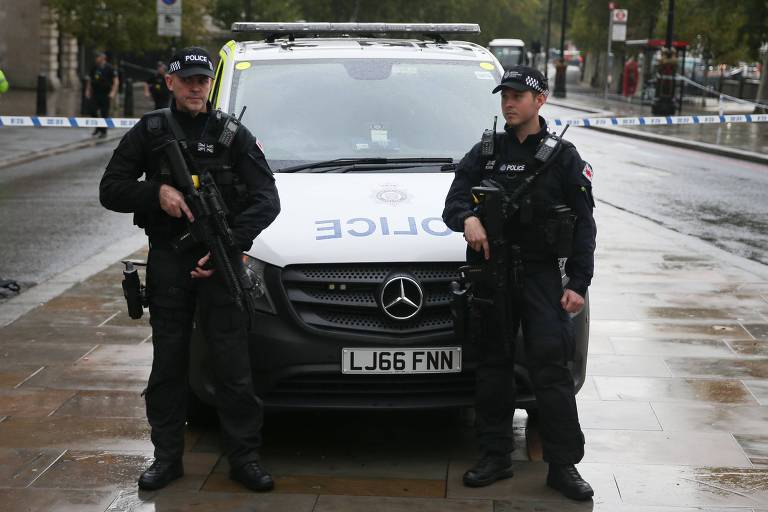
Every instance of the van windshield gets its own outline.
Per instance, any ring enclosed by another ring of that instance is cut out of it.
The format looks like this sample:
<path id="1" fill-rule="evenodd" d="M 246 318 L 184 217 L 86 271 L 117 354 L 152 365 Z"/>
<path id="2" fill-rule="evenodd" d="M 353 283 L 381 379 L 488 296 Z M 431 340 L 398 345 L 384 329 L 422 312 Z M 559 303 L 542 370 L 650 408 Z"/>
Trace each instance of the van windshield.
<path id="1" fill-rule="evenodd" d="M 243 122 L 263 143 L 266 155 L 273 170 L 308 162 L 345 158 L 460 158 L 479 140 L 483 130 L 492 126 L 493 116 L 499 114 L 499 97 L 490 93 L 501 78 L 492 64 L 472 61 L 365 59 L 306 60 L 244 61 L 237 63 L 234 76 L 229 111 L 239 113 L 243 106 L 247 106 Z"/>
<path id="2" fill-rule="evenodd" d="M 491 48 L 491 50 L 496 58 L 500 61 L 501 65 L 506 69 L 518 65 L 524 64 L 524 59 L 523 48 L 519 46 L 495 46 Z"/>

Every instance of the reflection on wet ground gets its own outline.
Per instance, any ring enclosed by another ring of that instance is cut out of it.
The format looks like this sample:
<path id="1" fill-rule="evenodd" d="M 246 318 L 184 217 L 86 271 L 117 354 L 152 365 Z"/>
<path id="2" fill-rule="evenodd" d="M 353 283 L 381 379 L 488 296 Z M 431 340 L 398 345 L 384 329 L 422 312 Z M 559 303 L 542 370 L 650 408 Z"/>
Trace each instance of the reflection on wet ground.
<path id="1" fill-rule="evenodd" d="M 718 259 L 685 238 L 606 206 L 599 209 L 600 242 L 595 283 L 591 290 L 591 337 L 587 379 L 577 399 L 587 444 L 580 470 L 596 489 L 594 502 L 571 503 L 545 486 L 546 464 L 542 462 L 535 429 L 522 410 L 516 418 L 515 478 L 474 490 L 461 485 L 461 475 L 477 456 L 468 411 L 354 412 L 289 412 L 267 414 L 262 458 L 276 476 L 276 492 L 257 496 L 229 480 L 216 429 L 190 428 L 186 437 L 185 477 L 159 492 L 137 492 L 135 479 L 151 461 L 152 451 L 141 392 L 148 376 L 152 349 L 147 321 L 131 322 L 122 310 L 119 264 L 96 275 L 0 330 L 0 510 L 155 511 L 516 511 L 707 512 L 768 510 L 768 269 Z"/>

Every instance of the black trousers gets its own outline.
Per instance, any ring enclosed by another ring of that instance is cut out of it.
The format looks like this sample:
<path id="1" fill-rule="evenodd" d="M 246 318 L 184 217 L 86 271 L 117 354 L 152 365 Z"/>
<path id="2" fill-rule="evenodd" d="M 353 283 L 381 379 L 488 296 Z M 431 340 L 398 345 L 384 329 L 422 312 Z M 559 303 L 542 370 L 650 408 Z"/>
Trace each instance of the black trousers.
<path id="1" fill-rule="evenodd" d="M 160 249 L 150 243 L 147 276 L 147 285 L 150 298 L 150 318 L 154 351 L 153 363 L 146 394 L 146 411 L 151 430 L 151 438 L 155 448 L 155 458 L 159 460 L 179 460 L 183 455 L 188 389 L 189 346 L 196 306 L 200 308 L 200 325 L 209 345 L 210 362 L 215 373 L 215 398 L 227 455 L 233 468 L 258 459 L 258 451 L 261 441 L 260 431 L 263 419 L 263 406 L 253 389 L 247 330 L 247 315 L 239 310 L 228 295 L 224 283 L 217 274 L 205 279 L 192 279 L 190 273 L 197 261 L 205 253 L 179 255 L 168 249 Z"/>
<path id="2" fill-rule="evenodd" d="M 540 432 L 542 440 L 544 460 L 552 463 L 577 464 L 584 456 L 584 438 L 580 427 L 575 399 L 575 386 L 566 362 L 574 357 L 575 341 L 572 320 L 559 304 L 563 291 L 558 264 L 554 261 L 550 264 L 525 265 L 522 291 L 509 293 L 508 322 L 513 338 L 521 323 L 527 365 L 537 403 Z M 476 393 L 476 428 L 480 447 L 486 453 L 510 453 L 513 449 L 513 417 L 515 409 L 516 384 L 514 371 L 515 359 L 514 339 L 504 339 L 502 325 L 498 316 L 491 308 L 474 309 L 474 321 L 481 325 L 473 330 L 478 354 Z"/>
<path id="3" fill-rule="evenodd" d="M 91 97 L 91 115 L 94 117 L 99 117 L 108 118 L 110 114 L 111 101 L 108 94 L 94 91 Z M 100 132 L 107 133 L 107 128 L 103 127 L 95 129 L 95 132 Z"/>

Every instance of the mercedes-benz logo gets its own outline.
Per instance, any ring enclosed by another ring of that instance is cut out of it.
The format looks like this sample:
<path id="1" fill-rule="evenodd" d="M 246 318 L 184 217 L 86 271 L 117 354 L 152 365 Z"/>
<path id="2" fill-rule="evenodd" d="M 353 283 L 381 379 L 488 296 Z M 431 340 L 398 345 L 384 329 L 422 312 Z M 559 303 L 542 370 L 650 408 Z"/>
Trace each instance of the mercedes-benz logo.
<path id="1" fill-rule="evenodd" d="M 407 320 L 414 317 L 421 310 L 423 305 L 424 295 L 422 288 L 416 280 L 406 275 L 396 275 L 388 278 L 381 288 L 379 297 L 381 308 L 387 316 L 395 320 Z"/>

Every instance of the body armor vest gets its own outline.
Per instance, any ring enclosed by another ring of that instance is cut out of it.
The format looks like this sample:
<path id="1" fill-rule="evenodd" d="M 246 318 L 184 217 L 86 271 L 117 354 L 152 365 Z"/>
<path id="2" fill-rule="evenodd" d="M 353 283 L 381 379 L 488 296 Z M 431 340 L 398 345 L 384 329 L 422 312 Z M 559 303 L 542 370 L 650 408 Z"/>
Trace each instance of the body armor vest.
<path id="1" fill-rule="evenodd" d="M 195 174 L 209 173 L 219 189 L 226 205 L 230 224 L 233 216 L 247 208 L 249 195 L 245 182 L 233 168 L 233 148 L 220 143 L 219 138 L 224 126 L 231 116 L 220 111 L 215 111 L 210 114 L 204 129 L 198 138 L 185 138 L 182 142 L 191 160 L 188 164 L 191 172 Z M 147 172 L 147 180 L 173 185 L 167 165 L 160 149 L 166 142 L 175 138 L 165 117 L 164 108 L 146 114 L 146 128 L 151 150 Z M 135 219 L 135 224 L 147 229 L 148 235 L 171 236 L 176 235 L 185 229 L 185 220 L 172 218 L 161 211 L 144 219 Z"/>
<path id="2" fill-rule="evenodd" d="M 552 157 L 558 159 L 536 179 L 533 184 L 520 200 L 520 209 L 507 223 L 507 236 L 511 244 L 519 245 L 523 259 L 530 260 L 548 260 L 554 257 L 569 257 L 572 249 L 573 226 L 575 218 L 566 204 L 562 177 L 558 171 L 561 154 Z M 534 159 L 533 150 L 523 155 L 511 150 L 508 141 L 509 134 L 497 134 L 494 146 L 494 156 L 487 160 L 482 175 L 483 180 L 490 179 L 502 186 L 508 194 L 513 193 L 527 177 L 531 176 L 542 163 Z M 569 142 L 563 141 L 563 151 L 572 146 Z"/>

